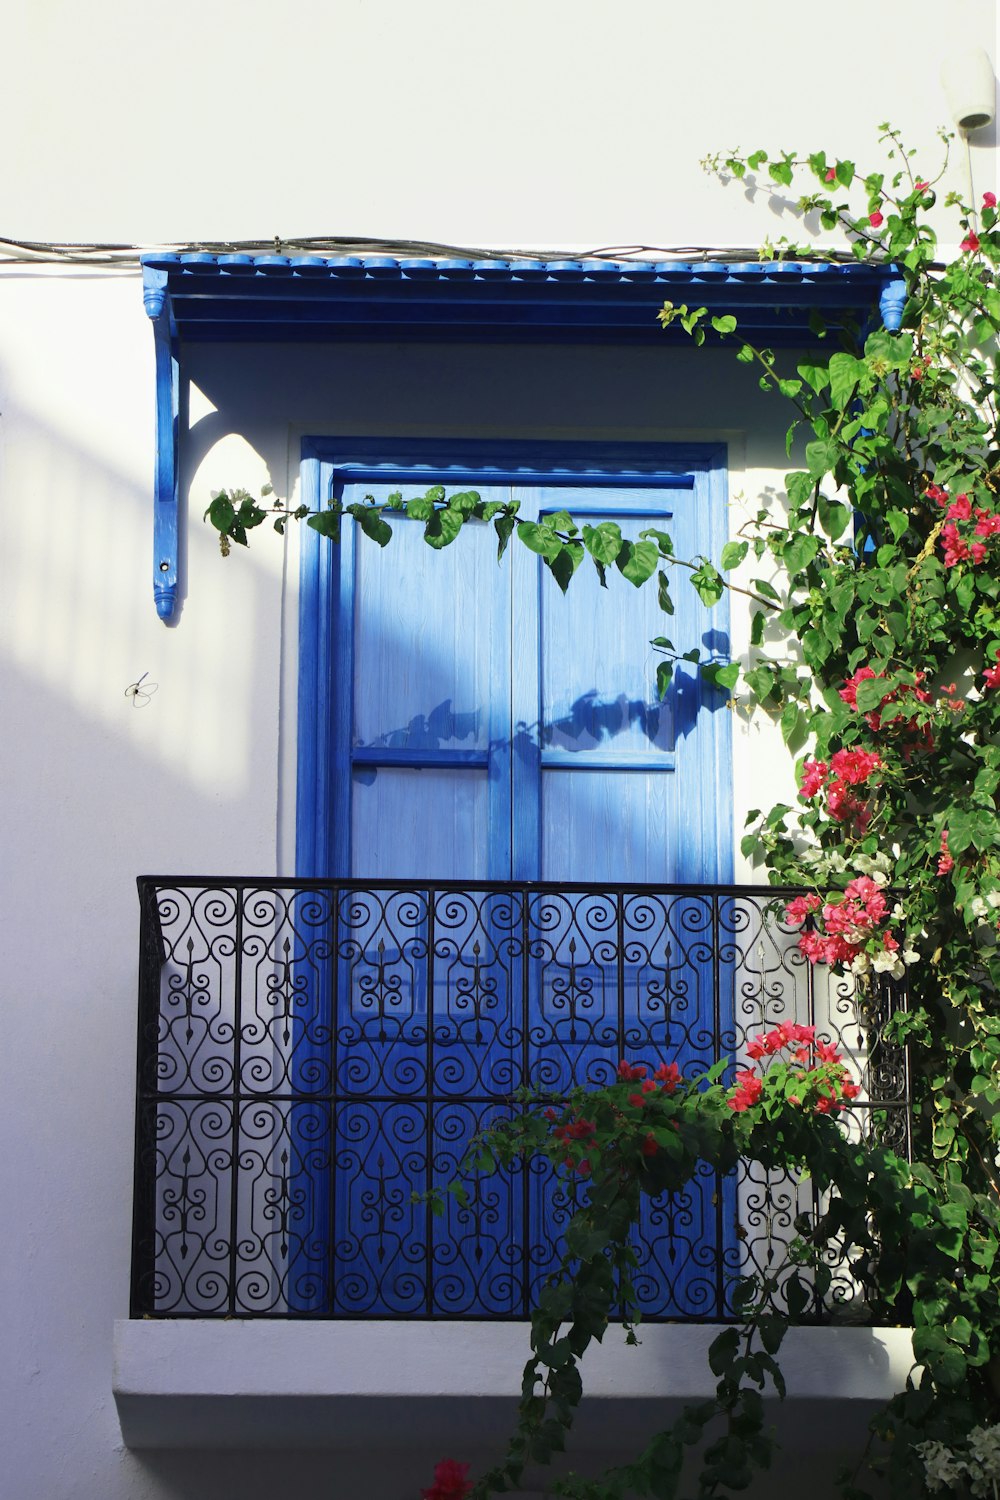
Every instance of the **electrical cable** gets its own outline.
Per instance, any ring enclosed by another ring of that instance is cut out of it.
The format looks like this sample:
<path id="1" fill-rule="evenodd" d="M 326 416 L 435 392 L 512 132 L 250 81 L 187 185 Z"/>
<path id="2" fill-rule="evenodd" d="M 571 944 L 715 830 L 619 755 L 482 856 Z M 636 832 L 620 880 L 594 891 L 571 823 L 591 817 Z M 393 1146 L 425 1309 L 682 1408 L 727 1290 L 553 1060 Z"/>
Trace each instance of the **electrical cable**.
<path id="1" fill-rule="evenodd" d="M 0 237 L 0 269 L 5 264 L 67 264 L 114 268 L 137 266 L 142 255 L 228 254 L 277 254 L 291 256 L 386 256 L 409 258 L 553 262 L 569 260 L 638 261 L 760 262 L 759 248 L 694 245 L 655 246 L 643 245 L 606 246 L 578 251 L 513 248 L 498 249 L 421 240 L 333 236 L 273 237 L 269 240 L 239 240 L 149 244 L 46 242 Z M 843 250 L 796 251 L 795 260 L 810 262 L 856 263 L 855 257 Z"/>

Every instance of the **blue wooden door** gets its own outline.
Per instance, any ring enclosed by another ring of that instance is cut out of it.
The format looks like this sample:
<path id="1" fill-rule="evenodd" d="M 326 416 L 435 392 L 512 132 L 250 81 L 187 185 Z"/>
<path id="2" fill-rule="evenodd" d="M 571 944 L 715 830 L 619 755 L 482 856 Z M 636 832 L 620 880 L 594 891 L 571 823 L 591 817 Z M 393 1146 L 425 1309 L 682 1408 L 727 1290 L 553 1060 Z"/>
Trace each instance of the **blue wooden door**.
<path id="1" fill-rule="evenodd" d="M 428 1160 L 438 1181 L 447 1181 L 471 1132 L 505 1107 L 499 1102 L 527 1077 L 557 1092 L 575 1082 L 606 1082 L 622 1054 L 690 1066 L 708 1062 L 717 1003 L 704 903 L 697 894 L 654 898 L 634 888 L 722 879 L 729 804 L 719 805 L 718 739 L 703 732 L 706 697 L 693 667 L 679 671 L 664 703 L 656 698 L 653 635 L 669 634 L 678 649 L 726 650 L 691 588 L 674 588 L 678 612 L 667 621 L 654 586 L 636 590 L 617 574 L 605 593 L 588 561 L 564 597 L 540 559 L 516 543 L 498 568 L 493 528 L 473 526 L 439 555 L 424 544 L 420 523 L 394 518 L 395 536 L 386 554 L 349 528 L 343 547 L 337 654 L 340 741 L 334 811 L 338 870 L 373 883 L 371 892 L 351 896 L 341 917 L 338 1031 L 340 1059 L 335 1216 L 343 1263 L 357 1268 L 335 1288 L 341 1312 L 420 1312 L 428 1299 L 426 1247 L 408 1195 L 425 1184 Z M 456 1315 L 518 1312 L 529 1287 L 549 1270 L 573 1195 L 541 1176 L 481 1185 L 472 1206 L 434 1227 L 432 1312 Z M 714 1179 L 652 1215 L 644 1230 L 642 1285 L 650 1307 L 668 1316 L 699 1311 L 721 1249 Z M 565 509 L 589 525 L 613 520 L 630 536 L 648 526 L 670 531 L 681 557 L 700 551 L 696 484 L 681 474 L 674 483 L 655 486 L 479 488 L 484 499 L 516 498 L 528 521 Z M 483 881 L 555 884 L 544 893 L 497 893 Z M 343 491 L 345 502 L 389 492 L 366 484 Z M 430 897 L 429 883 L 459 881 L 462 889 Z M 401 892 L 375 888 L 379 880 L 413 883 Z"/>

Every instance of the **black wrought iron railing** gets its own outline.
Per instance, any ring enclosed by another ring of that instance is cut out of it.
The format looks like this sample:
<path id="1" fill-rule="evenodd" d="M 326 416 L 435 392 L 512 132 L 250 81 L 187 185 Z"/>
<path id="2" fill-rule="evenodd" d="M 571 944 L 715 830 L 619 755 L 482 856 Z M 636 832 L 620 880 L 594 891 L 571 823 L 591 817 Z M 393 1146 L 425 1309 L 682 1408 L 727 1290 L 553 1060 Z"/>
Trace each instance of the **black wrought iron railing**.
<path id="1" fill-rule="evenodd" d="M 470 1183 L 470 1201 L 437 1218 L 411 1195 L 453 1179 L 472 1132 L 510 1110 L 513 1091 L 530 1082 L 557 1096 L 571 1084 L 608 1082 L 621 1057 L 655 1063 L 674 1060 L 689 1077 L 726 1055 L 738 1062 L 748 1037 L 785 1019 L 813 1025 L 842 1049 L 862 1091 L 843 1127 L 909 1151 L 910 1119 L 906 1055 L 882 1039 L 885 1019 L 906 997 L 886 981 L 864 993 L 805 962 L 782 918 L 786 894 L 771 888 L 691 888 L 287 882 L 142 878 L 132 1313 L 152 1317 L 524 1318 L 539 1284 L 557 1263 L 561 1234 L 580 1191 L 539 1164 Z M 799 1214 L 819 1211 L 814 1187 L 747 1162 L 724 1178 L 707 1169 L 681 1194 L 649 1204 L 637 1238 L 644 1315 L 652 1319 L 725 1320 L 736 1277 L 779 1264 Z M 834 1288 L 815 1316 L 862 1294 L 845 1261 L 831 1255 Z"/>

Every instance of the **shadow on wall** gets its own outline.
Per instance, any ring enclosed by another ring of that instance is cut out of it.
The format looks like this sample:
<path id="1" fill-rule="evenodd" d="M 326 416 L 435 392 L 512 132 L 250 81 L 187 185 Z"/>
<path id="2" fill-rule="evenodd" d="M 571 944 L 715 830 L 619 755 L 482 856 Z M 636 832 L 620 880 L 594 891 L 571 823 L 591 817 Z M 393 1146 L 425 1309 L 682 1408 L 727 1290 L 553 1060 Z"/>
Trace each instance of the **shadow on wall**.
<path id="1" fill-rule="evenodd" d="M 203 583 L 186 628 L 168 629 L 156 618 L 152 598 L 152 454 L 148 482 L 138 483 L 104 454 L 97 456 L 37 413 L 8 402 L 4 410 L 6 481 L 10 492 L 38 498 L 34 504 L 21 504 L 5 538 L 5 589 L 0 651 L 26 677 L 41 684 L 49 696 L 40 719 L 20 727 L 46 744 L 71 744 L 73 721 L 80 716 L 124 735 L 125 741 L 201 790 L 228 801 L 245 794 L 273 755 L 273 745 L 253 733 L 254 723 L 274 723 L 264 701 L 276 691 L 278 646 L 262 617 L 261 563 L 243 556 L 239 569 L 222 570 L 209 528 L 196 528 L 189 549 L 200 577 L 211 566 L 214 588 Z M 141 678 L 157 687 L 153 696 L 126 696 L 126 689 Z M 221 643 L 238 628 L 240 650 L 223 649 Z M 267 650 L 273 654 L 274 672 L 267 671 Z"/>

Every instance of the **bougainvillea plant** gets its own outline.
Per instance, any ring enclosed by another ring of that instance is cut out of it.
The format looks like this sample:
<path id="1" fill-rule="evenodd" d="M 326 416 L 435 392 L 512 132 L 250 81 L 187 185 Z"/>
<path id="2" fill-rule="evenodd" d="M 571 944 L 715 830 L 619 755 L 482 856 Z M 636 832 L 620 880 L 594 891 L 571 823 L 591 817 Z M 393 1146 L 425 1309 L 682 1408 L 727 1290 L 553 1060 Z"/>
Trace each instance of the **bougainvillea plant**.
<path id="1" fill-rule="evenodd" d="M 216 494 L 207 513 L 225 552 L 270 518 L 281 533 L 292 516 L 336 541 L 346 514 L 379 546 L 390 543 L 394 510 L 421 521 L 431 548 L 449 546 L 471 519 L 494 524 L 501 558 L 512 538 L 540 556 L 564 591 L 585 564 L 641 587 L 652 580 L 669 616 L 673 576 L 685 575 L 708 605 L 732 588 L 749 604 L 751 649 L 743 660 L 700 667 L 743 711 L 773 717 L 796 761 L 797 801 L 750 814 L 742 851 L 776 883 L 800 891 L 784 908 L 805 959 L 865 984 L 905 973 L 910 1007 L 891 1022 L 893 1038 L 909 1046 L 914 1096 L 914 1164 L 850 1137 L 838 1125 L 854 1083 L 822 1036 L 770 1032 L 699 1079 L 685 1080 L 658 1059 L 631 1060 L 611 1085 L 546 1105 L 527 1097 L 518 1117 L 474 1142 L 472 1161 L 482 1171 L 537 1153 L 587 1189 L 567 1232 L 565 1260 L 536 1305 L 518 1429 L 505 1462 L 474 1485 L 477 1496 L 518 1485 L 524 1466 L 559 1452 L 581 1392 L 577 1358 L 615 1315 L 636 1322 L 629 1234 L 643 1195 L 679 1192 L 700 1161 L 725 1171 L 742 1155 L 812 1173 L 829 1207 L 790 1250 L 801 1266 L 745 1280 L 734 1291 L 733 1322 L 711 1346 L 717 1398 L 689 1410 L 634 1461 L 594 1483 L 564 1475 L 556 1487 L 583 1500 L 676 1493 L 684 1454 L 720 1422 L 703 1453 L 700 1495 L 743 1486 L 769 1455 L 759 1390 L 782 1381 L 775 1357 L 785 1331 L 829 1276 L 823 1250 L 832 1242 L 851 1245 L 851 1267 L 876 1317 L 914 1326 L 914 1376 L 873 1425 L 892 1493 L 902 1498 L 970 1483 L 992 1456 L 998 1408 L 989 1366 L 999 1358 L 1000 1141 L 1000 447 L 997 357 L 1000 243 L 994 191 L 975 204 L 947 195 L 956 253 L 943 260 L 929 218 L 944 176 L 921 177 L 895 131 L 882 129 L 889 170 L 862 176 L 851 162 L 819 153 L 719 157 L 709 164 L 724 177 L 783 191 L 805 176 L 800 213 L 825 231 L 842 231 L 849 259 L 891 265 L 905 292 L 899 329 L 818 329 L 815 349 L 800 359 L 746 341 L 733 316 L 665 304 L 659 321 L 681 326 L 697 346 L 719 338 L 790 414 L 784 503 L 755 510 L 716 559 L 678 557 L 663 531 L 627 536 L 612 522 L 578 525 L 565 511 L 538 523 L 519 522 L 515 507 L 441 489 L 311 513 L 239 491 Z M 666 694 L 678 655 L 668 637 L 657 637 L 659 692 Z M 861 1470 L 845 1477 L 846 1495 L 866 1495 Z M 816 257 L 785 243 L 766 253 Z"/>

